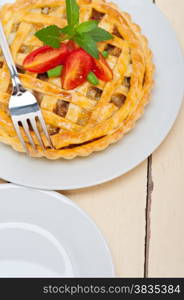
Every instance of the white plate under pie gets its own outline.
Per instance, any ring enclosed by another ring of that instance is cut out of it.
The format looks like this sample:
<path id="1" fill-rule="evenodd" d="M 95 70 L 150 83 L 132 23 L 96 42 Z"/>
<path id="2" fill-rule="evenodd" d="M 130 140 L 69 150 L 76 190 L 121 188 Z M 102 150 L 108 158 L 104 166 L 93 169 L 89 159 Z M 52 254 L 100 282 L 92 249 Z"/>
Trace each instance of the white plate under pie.
<path id="1" fill-rule="evenodd" d="M 0 277 L 114 277 L 114 270 L 110 253 L 106 243 L 103 237 L 94 223 L 80 208 L 71 201 L 59 193 L 42 191 L 20 187 L 9 184 L 1 184 L 0 189 Z"/>
<path id="2" fill-rule="evenodd" d="M 151 0 L 113 0 L 121 9 L 129 12 L 133 18 L 142 28 L 143 32 L 148 38 L 154 54 L 154 60 L 156 67 L 155 82 L 155 86 L 150 104 L 147 107 L 144 115 L 137 123 L 135 128 L 120 141 L 111 146 L 104 151 L 93 154 L 86 158 L 78 158 L 71 161 L 63 160 L 51 161 L 44 159 L 36 159 L 30 158 L 23 154 L 17 153 L 8 146 L 0 144 L 0 178 L 22 185 L 43 189 L 54 190 L 60 190 L 73 189 L 93 186 L 113 179 L 127 172 L 139 164 L 149 156 L 161 143 L 167 135 L 175 121 L 181 106 L 184 89 L 183 81 L 184 75 L 184 62 L 182 53 L 175 35 L 169 23 L 157 7 L 153 4 Z M 1 4 L 9 1 L 1 0 Z"/>

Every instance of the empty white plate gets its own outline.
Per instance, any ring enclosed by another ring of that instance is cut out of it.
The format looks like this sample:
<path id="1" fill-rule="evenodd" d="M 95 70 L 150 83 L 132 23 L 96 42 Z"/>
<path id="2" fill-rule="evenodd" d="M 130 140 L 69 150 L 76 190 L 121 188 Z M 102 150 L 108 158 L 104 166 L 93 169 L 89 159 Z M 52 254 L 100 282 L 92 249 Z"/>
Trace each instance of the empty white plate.
<path id="1" fill-rule="evenodd" d="M 83 211 L 72 202 L 62 195 L 55 192 L 47 192 L 18 187 L 10 184 L 0 185 L 0 277 L 114 277 L 114 270 L 110 253 L 105 241 L 95 224 L 90 219 Z"/>
<path id="2" fill-rule="evenodd" d="M 0 177 L 8 181 L 23 185 L 41 189 L 54 190 L 63 190 L 87 187 L 105 182 L 123 174 L 127 172 L 136 166 L 148 157 L 161 143 L 167 135 L 177 117 L 179 110 L 181 106 L 184 88 L 183 82 L 184 74 L 184 63 L 182 54 L 176 37 L 169 23 L 157 7 L 153 4 L 151 0 L 111 0 L 118 5 L 121 9 L 130 13 L 134 21 L 140 25 L 144 34 L 148 37 L 150 47 L 153 51 L 156 68 L 155 79 L 155 85 L 150 104 L 146 108 L 144 116 L 137 122 L 136 127 L 119 142 L 112 145 L 104 151 L 93 154 L 86 158 L 79 158 L 69 161 L 61 159 L 57 161 L 51 161 L 44 159 L 34 159 L 29 157 L 24 154 L 17 153 L 8 146 L 0 144 Z M 9 0 L 1 0 L 1 5 L 11 1 Z"/>

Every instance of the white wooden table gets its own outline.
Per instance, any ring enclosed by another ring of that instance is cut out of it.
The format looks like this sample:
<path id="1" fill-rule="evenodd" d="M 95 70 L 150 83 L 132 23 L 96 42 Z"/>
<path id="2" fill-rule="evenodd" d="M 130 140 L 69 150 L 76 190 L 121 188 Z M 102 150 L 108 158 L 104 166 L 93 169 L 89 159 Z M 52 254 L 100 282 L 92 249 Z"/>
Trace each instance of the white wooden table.
<path id="1" fill-rule="evenodd" d="M 174 127 L 164 142 L 154 154 L 132 171 L 125 175 L 111 182 L 92 188 L 80 190 L 63 192 L 87 212 L 96 223 L 101 230 L 105 237 L 111 250 L 116 270 L 117 277 L 184 277 L 184 165 L 184 108 L 183 108 Z M 177 33 L 184 50 L 184 0 L 155 0 L 156 4 L 170 20 Z"/>

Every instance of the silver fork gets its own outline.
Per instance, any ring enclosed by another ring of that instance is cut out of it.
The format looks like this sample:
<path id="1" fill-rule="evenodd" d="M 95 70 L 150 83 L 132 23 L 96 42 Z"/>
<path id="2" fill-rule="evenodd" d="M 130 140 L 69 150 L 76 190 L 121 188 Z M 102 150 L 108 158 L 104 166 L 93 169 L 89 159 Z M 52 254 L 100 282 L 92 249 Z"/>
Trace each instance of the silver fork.
<path id="1" fill-rule="evenodd" d="M 0 22 L 0 46 L 9 69 L 13 85 L 13 91 L 9 103 L 9 109 L 10 113 L 15 129 L 23 147 L 28 154 L 29 152 L 25 142 L 20 129 L 20 125 L 22 126 L 29 141 L 35 151 L 36 151 L 36 146 L 30 132 L 30 124 L 37 138 L 39 144 L 44 151 L 45 147 L 40 133 L 37 125 L 37 121 L 39 121 L 41 125 L 43 131 L 51 148 L 53 147 L 43 116 L 37 101 L 34 95 L 29 91 L 24 88 L 19 79 L 17 70 L 13 60 L 3 28 L 1 21 Z"/>

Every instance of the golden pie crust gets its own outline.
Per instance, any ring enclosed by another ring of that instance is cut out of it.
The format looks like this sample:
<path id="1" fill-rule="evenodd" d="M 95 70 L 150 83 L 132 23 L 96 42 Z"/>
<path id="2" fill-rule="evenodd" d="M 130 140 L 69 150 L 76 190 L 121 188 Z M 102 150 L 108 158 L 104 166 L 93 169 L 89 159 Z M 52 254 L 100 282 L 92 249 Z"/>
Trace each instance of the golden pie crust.
<path id="1" fill-rule="evenodd" d="M 55 24 L 63 28 L 67 24 L 66 16 L 65 0 L 18 0 L 13 4 L 8 4 L 3 6 L 0 13 L 6 35 L 23 84 L 28 89 L 32 90 L 37 97 L 55 149 L 50 149 L 43 135 L 44 142 L 47 147 L 45 152 L 39 147 L 36 137 L 32 134 L 34 140 L 37 145 L 37 152 L 33 151 L 23 131 L 22 132 L 32 157 L 45 157 L 49 159 L 57 159 L 62 158 L 71 159 L 77 156 L 87 156 L 93 152 L 102 150 L 120 139 L 135 126 L 135 122 L 144 114 L 144 107 L 148 103 L 153 83 L 154 66 L 152 60 L 152 53 L 148 47 L 147 39 L 141 33 L 140 27 L 132 22 L 129 14 L 120 11 L 116 5 L 102 0 L 77 0 L 80 7 L 80 21 L 83 22 L 92 19 L 100 21 L 99 26 L 105 29 L 114 35 L 114 39 L 98 44 L 100 51 L 106 50 L 109 54 L 107 61 L 113 70 L 114 77 L 112 81 L 107 83 L 100 81 L 99 86 L 94 86 L 87 82 L 74 90 L 66 91 L 61 88 L 60 78 L 49 78 L 44 74 L 37 74 L 24 71 L 22 65 L 24 58 L 33 50 L 43 45 L 34 35 L 36 31 L 46 26 Z M 0 141 L 12 146 L 16 150 L 22 152 L 24 151 L 14 129 L 8 110 L 8 103 L 12 89 L 10 75 L 1 53 L 0 54 Z"/>

